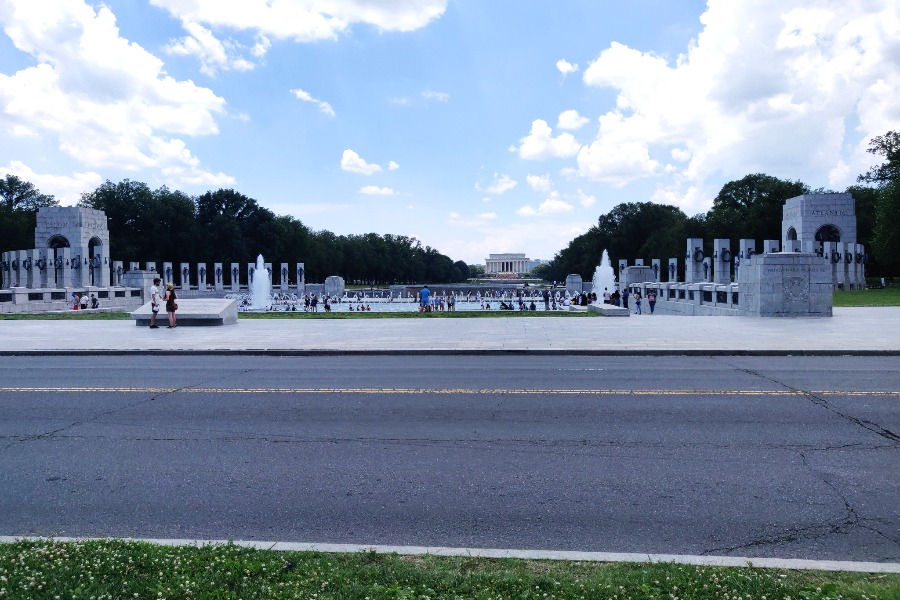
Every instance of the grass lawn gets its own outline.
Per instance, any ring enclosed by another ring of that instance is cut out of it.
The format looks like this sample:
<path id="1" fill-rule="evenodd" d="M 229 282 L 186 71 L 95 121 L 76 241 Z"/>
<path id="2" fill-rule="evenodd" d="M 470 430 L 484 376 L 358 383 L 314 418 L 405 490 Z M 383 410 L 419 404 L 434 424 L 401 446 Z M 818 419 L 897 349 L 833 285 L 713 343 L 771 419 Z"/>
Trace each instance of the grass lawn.
<path id="1" fill-rule="evenodd" d="M 868 599 L 897 600 L 900 596 L 900 575 L 768 570 L 749 568 L 720 568 L 665 564 L 585 563 L 421 556 L 407 557 L 371 553 L 359 554 L 294 553 L 257 550 L 235 546 L 167 547 L 138 542 L 100 541 L 59 543 L 22 541 L 0 546 L 0 599 L 114 599 L 229 598 L 255 599 L 483 599 L 668 599 L 673 598 L 712 599 Z"/>
<path id="2" fill-rule="evenodd" d="M 840 307 L 860 307 L 883 306 L 900 306 L 900 286 L 892 286 L 881 289 L 853 290 L 835 290 L 833 298 L 833 305 Z"/>

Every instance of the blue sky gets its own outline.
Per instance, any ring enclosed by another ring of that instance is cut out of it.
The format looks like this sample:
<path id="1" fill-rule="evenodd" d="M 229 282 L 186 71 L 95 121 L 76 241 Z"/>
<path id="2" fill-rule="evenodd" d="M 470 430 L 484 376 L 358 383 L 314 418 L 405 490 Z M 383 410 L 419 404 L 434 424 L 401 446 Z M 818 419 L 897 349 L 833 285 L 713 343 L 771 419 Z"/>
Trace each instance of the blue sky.
<path id="1" fill-rule="evenodd" d="M 237 189 L 279 214 L 291 214 L 313 228 L 344 234 L 373 232 L 411 235 L 457 260 L 480 264 L 488 253 L 519 252 L 547 260 L 619 202 L 650 201 L 675 204 L 691 215 L 706 210 L 723 183 L 757 171 L 841 191 L 874 161 L 865 151 L 870 138 L 900 126 L 900 5 L 893 0 L 709 0 L 577 0 L 552 3 L 532 0 L 133 0 L 0 0 L 0 173 L 18 174 L 69 205 L 104 181 L 129 178 L 194 194 L 221 187 Z"/>

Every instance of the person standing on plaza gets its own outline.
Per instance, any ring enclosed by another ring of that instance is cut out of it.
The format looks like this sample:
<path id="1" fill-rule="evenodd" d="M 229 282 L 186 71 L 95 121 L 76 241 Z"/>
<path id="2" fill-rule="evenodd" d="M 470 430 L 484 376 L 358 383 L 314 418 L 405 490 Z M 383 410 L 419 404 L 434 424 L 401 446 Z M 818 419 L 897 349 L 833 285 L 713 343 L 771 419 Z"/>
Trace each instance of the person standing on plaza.
<path id="1" fill-rule="evenodd" d="M 651 315 L 653 315 L 657 297 L 655 290 L 649 290 L 647 298 Z"/>
<path id="2" fill-rule="evenodd" d="M 177 327 L 176 317 L 176 313 L 178 306 L 176 302 L 177 297 L 175 292 L 173 283 L 170 282 L 166 284 L 166 293 L 164 298 L 169 324 L 168 328 L 173 328 Z"/>
<path id="3" fill-rule="evenodd" d="M 635 306 L 635 314 L 642 315 L 641 309 L 642 299 L 641 293 L 636 291 L 634 294 Z"/>
<path id="4" fill-rule="evenodd" d="M 630 292 L 628 288 L 629 287 L 625 287 L 622 292 L 622 307 L 626 309 L 630 308 L 629 307 L 628 300 L 629 302 Z"/>
<path id="5" fill-rule="evenodd" d="M 610 304 L 611 302 L 611 294 L 608 289 L 609 288 L 604 288 L 603 295 L 603 303 L 606 304 Z"/>
<path id="6" fill-rule="evenodd" d="M 430 291 L 426 284 L 421 291 L 420 296 L 420 311 L 425 312 L 429 310 L 429 303 Z"/>
<path id="7" fill-rule="evenodd" d="M 159 286 L 162 281 L 158 278 L 153 278 L 153 284 L 150 289 L 151 309 L 150 324 L 150 328 L 158 328 L 156 321 L 157 316 L 160 309 L 160 303 L 161 299 L 158 285 Z"/>

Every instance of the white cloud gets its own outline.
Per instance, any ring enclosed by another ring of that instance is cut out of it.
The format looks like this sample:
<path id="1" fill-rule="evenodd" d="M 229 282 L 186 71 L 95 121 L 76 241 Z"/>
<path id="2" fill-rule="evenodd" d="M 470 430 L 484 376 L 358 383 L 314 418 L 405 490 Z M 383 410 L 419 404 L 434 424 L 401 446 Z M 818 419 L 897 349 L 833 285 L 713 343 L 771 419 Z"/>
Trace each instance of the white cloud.
<path id="1" fill-rule="evenodd" d="M 563 133 L 556 137 L 552 137 L 552 131 L 546 121 L 538 119 L 533 121 L 530 134 L 520 140 L 521 145 L 517 148 L 513 147 L 512 150 L 518 151 L 520 157 L 527 160 L 540 160 L 550 158 L 564 158 L 576 155 L 581 147 L 572 135 L 568 133 Z"/>
<path id="2" fill-rule="evenodd" d="M 577 72 L 579 69 L 579 65 L 570 63 L 566 59 L 561 59 L 556 62 L 556 68 L 565 76 L 569 74 Z"/>
<path id="3" fill-rule="evenodd" d="M 95 172 L 81 172 L 68 176 L 37 173 L 20 161 L 11 161 L 7 167 L 0 169 L 2 176 L 8 174 L 16 176 L 35 185 L 42 193 L 53 195 L 62 205 L 74 205 L 80 198 L 82 193 L 92 191 L 104 183 L 101 175 Z"/>
<path id="4" fill-rule="evenodd" d="M 396 191 L 394 189 L 387 187 L 381 187 L 373 185 L 368 185 L 360 188 L 359 193 L 367 195 L 374 195 L 387 196 L 396 195 Z"/>
<path id="5" fill-rule="evenodd" d="M 298 88 L 290 90 L 290 91 L 297 99 L 314 104 L 318 107 L 321 112 L 331 117 L 335 117 L 335 112 L 329 103 L 318 99 L 314 97 L 309 93 L 304 90 Z"/>
<path id="6" fill-rule="evenodd" d="M 535 175 L 527 175 L 526 180 L 529 185 L 534 191 L 544 193 L 549 193 L 553 187 L 549 173 L 541 176 Z"/>
<path id="7" fill-rule="evenodd" d="M 396 170 L 400 168 L 400 166 L 397 162 L 393 161 L 389 161 L 388 166 L 388 170 L 392 170 L 390 171 Z"/>
<path id="8" fill-rule="evenodd" d="M 595 196 L 587 194 L 583 190 L 579 189 L 577 193 L 579 200 L 580 205 L 585 208 L 593 206 L 596 202 Z"/>
<path id="9" fill-rule="evenodd" d="M 443 14 L 448 0 L 385 1 L 379 0 L 248 0 L 225 2 L 218 0 L 150 0 L 151 4 L 164 9 L 178 19 L 204 24 L 213 29 L 250 30 L 268 38 L 291 39 L 301 42 L 335 39 L 355 24 L 371 25 L 383 31 L 412 31 L 423 27 Z"/>
<path id="10" fill-rule="evenodd" d="M 449 94 L 444 92 L 438 92 L 430 90 L 422 91 L 422 97 L 429 100 L 434 100 L 440 102 L 447 102 L 449 99 Z"/>
<path id="11" fill-rule="evenodd" d="M 516 187 L 518 182 L 514 180 L 508 175 L 504 174 L 494 173 L 492 183 L 485 188 L 483 188 L 480 184 L 476 183 L 476 190 L 486 192 L 490 194 L 500 195 Z"/>
<path id="12" fill-rule="evenodd" d="M 234 182 L 230 176 L 205 170 L 178 136 L 210 135 L 219 132 L 214 116 L 225 113 L 225 101 L 211 91 L 188 81 L 177 81 L 164 71 L 162 61 L 135 43 L 120 37 L 113 12 L 102 4 L 96 10 L 83 2 L 68 0 L 49 0 L 38 3 L 28 0 L 8 0 L 0 4 L 0 23 L 16 48 L 34 57 L 36 64 L 10 75 L 0 74 L 0 126 L 18 131 L 30 131 L 55 138 L 61 151 L 89 168 L 116 168 L 134 171 L 145 169 L 158 171 L 173 185 L 203 180 Z"/>
<path id="13" fill-rule="evenodd" d="M 346 149 L 342 155 L 340 166 L 342 170 L 349 172 L 366 175 L 370 175 L 382 170 L 381 166 L 377 164 L 372 164 L 368 163 L 363 159 L 354 151 L 350 149 Z"/>
<path id="14" fill-rule="evenodd" d="M 487 213 L 482 213 L 477 216 L 481 219 L 491 220 L 497 218 L 497 214 L 494 212 L 485 212 Z"/>
<path id="15" fill-rule="evenodd" d="M 245 71 L 254 69 L 254 64 L 240 56 L 238 46 L 232 41 L 223 42 L 216 38 L 211 31 L 196 23 L 185 21 L 181 24 L 189 35 L 178 40 L 170 42 L 164 49 L 168 54 L 184 56 L 192 56 L 198 59 L 201 64 L 201 72 L 209 76 L 213 76 L 220 70 L 232 70 Z"/>
<path id="16" fill-rule="evenodd" d="M 577 130 L 579 129 L 589 122 L 589 119 L 580 115 L 577 110 L 568 110 L 561 113 L 559 116 L 557 124 L 557 129 L 572 130 Z"/>
<path id="17" fill-rule="evenodd" d="M 393 96 L 388 98 L 388 101 L 392 104 L 401 105 L 401 106 L 410 104 L 410 99 L 407 97 L 397 97 Z"/>
<path id="18" fill-rule="evenodd" d="M 571 212 L 574 209 L 572 205 L 562 200 L 557 192 L 552 192 L 546 200 L 535 209 L 530 204 L 517 209 L 516 214 L 527 217 L 537 216 L 541 216 Z"/>
<path id="19" fill-rule="evenodd" d="M 701 19 L 704 29 L 675 62 L 613 42 L 582 74 L 585 84 L 617 89 L 616 108 L 601 116 L 598 138 L 578 155 L 580 175 L 620 185 L 651 175 L 662 175 L 658 197 L 678 199 L 682 206 L 708 205 L 707 186 L 757 172 L 839 188 L 853 183 L 857 174 L 865 171 L 874 158 L 864 153 L 870 138 L 900 126 L 900 107 L 895 98 L 900 85 L 900 4 L 892 0 L 872 0 L 866 3 L 824 0 L 811 4 L 804 0 L 711 0 Z M 659 153 L 671 156 L 677 164 L 663 167 L 653 157 Z"/>

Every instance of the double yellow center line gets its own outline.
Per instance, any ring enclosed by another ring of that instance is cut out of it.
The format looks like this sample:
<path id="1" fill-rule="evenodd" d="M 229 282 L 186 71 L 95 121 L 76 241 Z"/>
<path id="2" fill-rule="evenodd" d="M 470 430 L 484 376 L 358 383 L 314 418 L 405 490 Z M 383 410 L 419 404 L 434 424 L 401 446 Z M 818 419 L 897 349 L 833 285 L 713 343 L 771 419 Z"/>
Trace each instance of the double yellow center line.
<path id="1" fill-rule="evenodd" d="M 196 394 L 289 394 L 298 395 L 351 394 L 428 395 L 578 395 L 643 396 L 801 396 L 808 394 L 819 396 L 871 396 L 900 397 L 900 391 L 850 391 L 828 390 L 809 391 L 787 390 L 645 390 L 623 389 L 519 389 L 497 388 L 331 388 L 244 388 L 174 387 L 0 387 L 0 394 L 62 393 L 119 394 L 164 394 L 173 393 Z"/>

